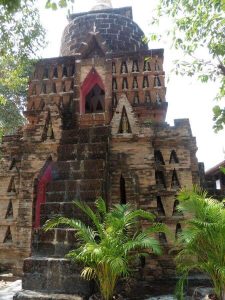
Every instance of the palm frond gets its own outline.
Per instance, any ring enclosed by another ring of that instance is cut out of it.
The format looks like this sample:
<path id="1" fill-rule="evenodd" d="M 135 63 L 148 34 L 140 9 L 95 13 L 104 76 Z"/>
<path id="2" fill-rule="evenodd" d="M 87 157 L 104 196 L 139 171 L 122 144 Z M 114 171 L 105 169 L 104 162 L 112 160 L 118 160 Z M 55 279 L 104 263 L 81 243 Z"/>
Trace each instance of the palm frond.
<path id="1" fill-rule="evenodd" d="M 178 252 L 175 259 L 177 270 L 183 274 L 183 275 L 178 282 L 177 289 L 177 295 L 178 299 L 183 299 L 183 285 L 186 277 L 189 271 L 195 269 L 208 274 L 214 284 L 215 292 L 219 298 L 224 288 L 225 276 L 225 238 L 225 210 L 223 204 L 212 198 L 207 197 L 207 193 L 197 187 L 192 190 L 182 190 L 178 196 L 180 203 L 179 207 L 183 213 L 184 212 L 191 214 L 191 218 L 185 221 L 186 225 L 177 240 L 176 244 Z"/>
<path id="2" fill-rule="evenodd" d="M 103 226 L 101 225 L 101 221 L 91 208 L 84 202 L 82 201 L 77 201 L 79 200 L 75 201 L 74 200 L 74 204 L 82 210 L 91 220 L 95 226 L 100 236 L 102 237 L 104 234 Z"/>
<path id="3" fill-rule="evenodd" d="M 136 209 L 138 210 L 128 211 L 125 217 L 125 222 L 128 223 L 133 222 L 131 221 L 136 221 L 138 219 L 143 219 L 147 220 L 152 221 L 156 218 L 155 217 L 152 213 L 145 211 L 141 209 Z"/>
<path id="4" fill-rule="evenodd" d="M 72 228 L 76 230 L 76 233 L 80 240 L 85 241 L 83 242 L 95 241 L 95 238 L 97 233 L 89 227 L 79 220 L 71 219 L 63 217 L 56 217 L 58 218 L 51 219 L 47 221 L 43 227 L 44 230 L 47 231 L 51 229 L 55 228 L 60 225 L 66 225 L 70 228 Z"/>
<path id="5" fill-rule="evenodd" d="M 83 277 L 85 279 L 90 281 L 91 280 L 96 278 L 96 273 L 94 269 L 90 267 L 85 267 L 81 272 L 81 277 Z"/>
<path id="6" fill-rule="evenodd" d="M 102 197 L 98 197 L 100 198 L 97 198 L 95 203 L 97 208 L 99 212 L 99 213 L 103 215 L 104 218 L 107 212 L 107 209 L 106 204 Z"/>
<path id="7" fill-rule="evenodd" d="M 127 241 L 124 245 L 124 248 L 126 252 L 128 252 L 132 250 L 145 249 L 151 249 L 154 254 L 160 255 L 162 252 L 160 245 L 158 240 L 152 237 L 148 236 L 149 235 L 145 232 L 141 232 L 131 240 Z"/>
<path id="8" fill-rule="evenodd" d="M 176 285 L 175 291 L 175 295 L 178 300 L 182 300 L 186 299 L 184 297 L 184 287 L 187 282 L 188 273 L 186 272 L 185 271 L 179 279 Z"/>
<path id="9" fill-rule="evenodd" d="M 162 232 L 170 234 L 170 231 L 166 225 L 162 223 L 156 223 L 152 224 L 152 226 L 146 229 L 145 232 L 149 234 L 157 233 Z"/>

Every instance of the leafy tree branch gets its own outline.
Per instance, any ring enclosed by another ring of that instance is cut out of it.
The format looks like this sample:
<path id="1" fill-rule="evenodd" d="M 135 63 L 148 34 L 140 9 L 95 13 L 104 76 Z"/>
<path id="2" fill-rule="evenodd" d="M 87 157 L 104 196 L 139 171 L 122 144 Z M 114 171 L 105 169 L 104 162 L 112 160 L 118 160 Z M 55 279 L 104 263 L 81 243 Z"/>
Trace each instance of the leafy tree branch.
<path id="1" fill-rule="evenodd" d="M 216 81 L 220 82 L 220 87 L 216 99 L 220 100 L 224 99 L 225 93 L 225 4 L 223 0 L 159 0 L 156 16 L 153 21 L 153 25 L 160 25 L 161 16 L 167 16 L 169 19 L 172 25 L 168 32 L 168 36 L 172 37 L 172 46 L 176 49 L 181 49 L 185 57 L 189 57 L 191 59 L 183 61 L 176 62 L 176 72 L 182 75 L 192 76 L 197 75 L 199 80 L 203 82 Z M 225 122 L 225 111 L 218 104 L 214 110 L 214 119 L 215 123 L 214 128 L 217 131 L 223 129 Z M 199 50 L 205 51 L 206 49 L 209 55 L 210 59 L 203 59 L 201 52 L 199 55 Z M 157 36 L 155 33 L 153 37 Z"/>

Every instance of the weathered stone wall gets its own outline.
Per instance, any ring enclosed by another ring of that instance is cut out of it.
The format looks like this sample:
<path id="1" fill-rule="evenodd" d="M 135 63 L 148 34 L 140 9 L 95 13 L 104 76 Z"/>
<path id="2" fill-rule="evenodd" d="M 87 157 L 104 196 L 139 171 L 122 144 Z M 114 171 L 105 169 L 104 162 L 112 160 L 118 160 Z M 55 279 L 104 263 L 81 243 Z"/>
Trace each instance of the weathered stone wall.
<path id="1" fill-rule="evenodd" d="M 197 150 L 195 140 L 191 133 L 190 126 L 188 120 L 175 120 L 175 126 L 172 127 L 165 123 L 155 124 L 148 127 L 138 122 L 134 112 L 125 96 L 119 99 L 111 124 L 112 128 L 112 136 L 110 146 L 110 204 L 123 203 L 123 195 L 125 190 L 127 203 L 131 203 L 135 206 L 154 213 L 157 217 L 158 221 L 167 224 L 173 235 L 168 235 L 160 234 L 159 239 L 164 248 L 164 255 L 158 259 L 156 257 L 152 258 L 146 259 L 143 274 L 145 280 L 149 280 L 163 278 L 174 275 L 175 268 L 172 262 L 172 256 L 168 254 L 173 241 L 182 227 L 182 221 L 184 217 L 179 214 L 176 210 L 178 203 L 176 199 L 177 191 L 182 187 L 192 187 L 193 184 L 198 184 L 198 166 L 195 154 Z M 125 108 L 130 128 L 130 132 L 124 133 L 120 133 L 120 124 L 122 116 L 122 111 L 121 107 Z M 125 182 L 121 182 L 121 176 Z"/>
<path id="2" fill-rule="evenodd" d="M 61 136 L 61 132 L 63 127 L 61 114 L 65 113 L 66 109 L 73 99 L 73 76 L 69 75 L 73 68 L 73 63 L 68 68 L 68 62 L 66 58 L 62 61 L 51 60 L 37 65 L 33 78 L 31 80 L 28 97 L 27 111 L 24 112 L 28 122 L 16 136 L 3 137 L 3 143 L 1 148 L 3 156 L 1 163 L 0 176 L 2 179 L 0 184 L 1 200 L 0 233 L 0 260 L 2 264 L 9 268 L 13 269 L 13 273 L 21 273 L 23 263 L 23 259 L 30 255 L 31 249 L 32 226 L 34 221 L 34 211 L 36 192 L 35 188 L 39 173 L 49 158 L 55 160 L 57 156 L 58 147 Z M 66 75 L 65 65 L 68 69 Z"/>

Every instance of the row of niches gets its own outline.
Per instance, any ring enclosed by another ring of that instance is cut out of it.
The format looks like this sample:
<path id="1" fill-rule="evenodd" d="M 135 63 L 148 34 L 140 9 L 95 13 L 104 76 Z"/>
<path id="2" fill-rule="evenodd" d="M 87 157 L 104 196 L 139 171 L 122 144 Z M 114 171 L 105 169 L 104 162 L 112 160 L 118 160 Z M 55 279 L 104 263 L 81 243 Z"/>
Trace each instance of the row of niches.
<path id="1" fill-rule="evenodd" d="M 155 171 L 155 180 L 157 188 L 162 189 L 170 189 L 177 190 L 181 188 L 181 186 L 180 182 L 178 178 L 178 174 L 176 170 L 174 168 L 172 172 L 170 172 L 171 174 L 170 173 L 167 179 L 164 171 L 158 170 Z"/>
<path id="2" fill-rule="evenodd" d="M 71 77 L 73 77 L 75 74 L 75 65 L 73 64 L 70 65 L 65 65 L 49 66 L 43 67 L 45 68 L 36 69 L 33 75 L 32 80 L 52 79 Z"/>
<path id="3" fill-rule="evenodd" d="M 40 111 L 44 110 L 50 105 L 55 105 L 61 110 L 65 108 L 68 108 L 68 106 L 72 105 L 73 99 L 73 94 L 66 94 L 62 96 L 48 97 L 35 97 L 28 101 L 27 108 L 28 111 L 36 111 L 34 110 Z"/>
<path id="4" fill-rule="evenodd" d="M 160 150 L 155 150 L 154 153 L 154 159 L 156 164 L 161 165 L 165 165 L 165 162 L 162 154 Z M 170 154 L 169 163 L 170 164 L 179 164 L 179 160 L 177 154 L 175 150 L 172 150 Z"/>
<path id="5" fill-rule="evenodd" d="M 146 58 L 141 62 L 137 60 L 128 61 L 124 61 L 116 63 L 117 62 L 112 62 L 112 74 L 125 74 L 130 73 L 149 72 L 158 72 L 163 71 L 162 64 L 162 62 L 161 61 L 150 58 Z"/>
<path id="6" fill-rule="evenodd" d="M 67 81 L 63 81 L 51 82 L 52 81 L 46 82 L 36 83 L 32 83 L 29 89 L 29 96 L 33 96 L 47 94 L 52 94 L 67 93 L 69 92 L 70 93 L 74 91 L 74 81 L 72 80 L 65 80 Z"/>
<path id="7" fill-rule="evenodd" d="M 163 90 L 157 91 L 159 90 L 156 90 L 152 91 L 140 91 L 136 92 L 136 91 L 129 92 L 125 92 L 126 95 L 128 99 L 132 105 L 138 105 L 144 104 L 155 105 L 153 104 L 161 105 L 164 101 L 165 103 L 165 93 Z M 113 92 L 112 97 L 112 106 L 115 107 L 116 107 L 117 104 L 120 97 L 121 93 L 117 93 Z"/>
<path id="8" fill-rule="evenodd" d="M 152 88 L 159 88 L 164 87 L 164 75 L 160 76 L 152 76 L 146 75 L 144 76 L 135 76 L 129 77 L 113 78 L 112 81 L 112 89 L 113 91 L 120 90 L 127 90 L 132 89 L 134 90 Z"/>

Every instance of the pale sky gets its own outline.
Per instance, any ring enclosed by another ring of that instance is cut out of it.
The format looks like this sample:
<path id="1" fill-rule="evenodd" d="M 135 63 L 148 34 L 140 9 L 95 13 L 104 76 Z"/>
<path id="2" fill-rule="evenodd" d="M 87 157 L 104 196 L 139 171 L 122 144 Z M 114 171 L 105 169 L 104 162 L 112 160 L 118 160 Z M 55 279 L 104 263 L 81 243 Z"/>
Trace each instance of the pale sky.
<path id="1" fill-rule="evenodd" d="M 225 159 L 225 130 L 216 135 L 213 131 L 212 108 L 215 104 L 214 98 L 217 92 L 218 83 L 210 82 L 206 84 L 201 83 L 192 78 L 179 77 L 169 71 L 173 68 L 173 60 L 178 58 L 183 59 L 182 54 L 174 50 L 169 49 L 169 41 L 166 41 L 166 36 L 164 42 L 150 43 L 149 48 L 164 48 L 165 52 L 164 65 L 166 76 L 170 80 L 166 83 L 167 89 L 166 99 L 168 103 L 167 123 L 173 125 L 173 119 L 185 118 L 189 118 L 191 125 L 193 135 L 196 137 L 198 149 L 197 155 L 199 162 L 204 162 L 206 170 Z M 41 22 L 47 31 L 46 36 L 48 43 L 48 47 L 39 54 L 43 57 L 55 57 L 59 55 L 59 51 L 61 40 L 62 32 L 67 23 L 66 15 L 68 11 L 60 9 L 56 11 L 44 9 L 44 4 L 47 0 L 40 0 L 38 5 L 41 12 Z M 152 12 L 158 0 L 145 1 L 147 0 L 112 0 L 113 7 L 132 6 L 134 21 L 139 25 L 146 35 L 151 31 L 150 21 L 152 16 Z M 88 11 L 92 7 L 94 0 L 76 0 L 72 12 Z M 164 18 L 161 21 L 160 28 L 162 31 L 169 26 L 168 20 Z"/>

